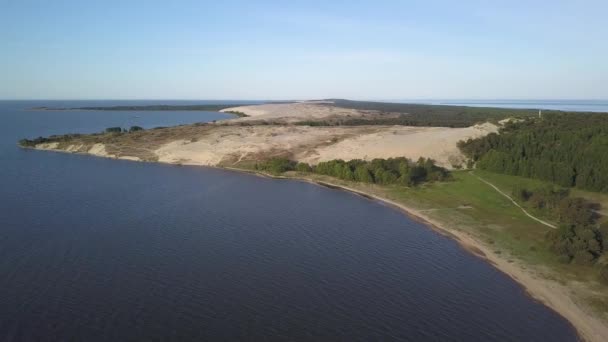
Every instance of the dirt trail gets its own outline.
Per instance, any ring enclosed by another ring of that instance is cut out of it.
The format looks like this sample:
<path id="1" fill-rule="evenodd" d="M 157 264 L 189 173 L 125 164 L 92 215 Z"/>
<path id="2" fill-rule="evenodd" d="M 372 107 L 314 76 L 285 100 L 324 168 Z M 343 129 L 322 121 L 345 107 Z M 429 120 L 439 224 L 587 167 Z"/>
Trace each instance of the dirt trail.
<path id="1" fill-rule="evenodd" d="M 536 221 L 540 223 L 553 229 L 557 229 L 558 228 L 554 225 L 540 219 L 532 215 L 528 212 L 521 206 L 511 197 L 505 193 L 496 186 L 490 182 L 473 173 L 473 171 L 468 172 L 481 181 L 490 186 L 503 196 L 510 200 L 514 205 L 521 209 L 524 214 Z"/>

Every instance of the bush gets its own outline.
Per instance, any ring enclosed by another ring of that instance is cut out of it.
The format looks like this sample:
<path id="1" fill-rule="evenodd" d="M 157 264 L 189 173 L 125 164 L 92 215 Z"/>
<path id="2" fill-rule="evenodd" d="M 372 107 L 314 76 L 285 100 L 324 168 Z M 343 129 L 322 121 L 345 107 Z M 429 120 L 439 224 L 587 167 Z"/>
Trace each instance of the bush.
<path id="1" fill-rule="evenodd" d="M 571 261 L 571 257 L 568 255 L 561 255 L 557 257 L 558 262 L 565 264 L 569 264 Z"/>
<path id="2" fill-rule="evenodd" d="M 525 202 L 529 200 L 532 194 L 532 192 L 531 192 L 525 188 L 519 185 L 516 185 L 512 191 L 512 194 L 514 198 L 522 202 Z"/>
<path id="3" fill-rule="evenodd" d="M 600 225 L 600 226 L 598 230 L 598 238 L 602 245 L 604 249 L 608 249 L 608 221 Z"/>
<path id="4" fill-rule="evenodd" d="M 360 165 L 356 167 L 354 175 L 356 181 L 367 183 L 373 183 L 373 178 L 368 168 L 364 165 Z"/>
<path id="5" fill-rule="evenodd" d="M 122 132 L 122 128 L 120 127 L 108 127 L 110 128 L 106 128 L 105 131 L 107 133 L 120 133 Z"/>
<path id="6" fill-rule="evenodd" d="M 600 280 L 606 284 L 608 284 L 608 264 L 604 265 L 602 265 L 600 269 Z"/>
<path id="7" fill-rule="evenodd" d="M 450 179 L 451 175 L 446 169 L 436 166 L 433 160 L 429 159 L 421 158 L 415 164 L 406 158 L 396 158 L 382 159 L 378 158 L 371 161 L 357 160 L 346 161 L 338 159 L 318 163 L 314 168 L 305 163 L 297 163 L 284 158 L 275 158 L 256 164 L 256 169 L 278 174 L 288 171 L 311 172 L 330 176 L 349 181 L 354 181 L 387 185 L 393 184 L 406 185 L 413 185 L 424 182 L 438 181 L 442 181 Z"/>
<path id="8" fill-rule="evenodd" d="M 276 175 L 278 175 L 285 172 L 294 170 L 296 163 L 285 158 L 273 158 L 269 160 L 262 163 L 258 163 L 255 167 L 257 170 L 266 171 Z"/>
<path id="9" fill-rule="evenodd" d="M 250 116 L 244 113 L 239 111 L 227 111 L 224 113 L 229 113 L 237 116 L 238 117 L 248 117 Z"/>
<path id="10" fill-rule="evenodd" d="M 311 166 L 309 164 L 301 162 L 300 162 L 296 164 L 295 169 L 296 171 L 303 172 L 311 172 L 312 170 Z"/>
<path id="11" fill-rule="evenodd" d="M 39 144 L 46 143 L 61 142 L 65 142 L 69 141 L 74 138 L 81 136 L 81 134 L 67 134 L 63 135 L 53 135 L 47 138 L 45 137 L 39 137 L 32 140 L 28 139 L 21 139 L 19 142 L 20 145 L 26 147 L 34 147 Z"/>
<path id="12" fill-rule="evenodd" d="M 572 260 L 578 264 L 592 264 L 596 259 L 602 255 L 603 247 L 599 239 L 600 235 L 596 229 L 592 226 L 579 226 L 563 224 L 557 230 L 553 230 L 547 233 L 546 238 L 549 243 L 550 250 L 557 255 L 560 262 L 564 262 Z"/>
<path id="13" fill-rule="evenodd" d="M 560 221 L 565 223 L 577 225 L 583 225 L 581 226 L 592 224 L 594 221 L 594 214 L 591 208 L 589 203 L 585 200 L 581 198 L 573 198 L 567 197 L 562 199 L 559 203 L 559 217 Z"/>
<path id="14" fill-rule="evenodd" d="M 574 255 L 573 262 L 580 265 L 591 265 L 594 259 L 595 258 L 593 254 L 592 254 L 587 251 L 579 251 Z"/>
<path id="15" fill-rule="evenodd" d="M 129 132 L 143 131 L 144 129 L 142 127 L 138 126 L 132 126 L 129 128 Z"/>
<path id="16" fill-rule="evenodd" d="M 41 137 L 33 140 L 27 139 L 22 139 L 19 141 L 19 145 L 21 146 L 28 147 L 32 147 L 36 146 L 38 140 L 39 142 L 42 138 Z M 41 141 L 40 143 L 42 143 Z"/>

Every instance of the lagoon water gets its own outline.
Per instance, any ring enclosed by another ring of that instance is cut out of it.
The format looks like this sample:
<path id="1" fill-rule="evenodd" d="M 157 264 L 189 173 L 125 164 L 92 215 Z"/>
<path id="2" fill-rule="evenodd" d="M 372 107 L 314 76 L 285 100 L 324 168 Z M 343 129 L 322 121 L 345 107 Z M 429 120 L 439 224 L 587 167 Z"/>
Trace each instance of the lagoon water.
<path id="1" fill-rule="evenodd" d="M 423 341 L 576 341 L 574 329 L 558 315 L 527 296 L 519 285 L 481 260 L 464 251 L 458 244 L 387 206 L 348 193 L 294 181 L 271 180 L 223 170 L 131 162 L 76 155 L 18 149 L 16 142 L 19 138 L 70 132 L 96 132 L 110 126 L 137 124 L 146 127 L 162 126 L 226 118 L 224 114 L 199 112 L 167 112 L 23 111 L 27 107 L 93 105 L 98 103 L 0 102 L 0 341 L 62 340 L 103 341 L 166 340 L 324 340 L 341 341 L 400 340 Z"/>
<path id="2" fill-rule="evenodd" d="M 393 102 L 408 103 L 414 103 L 438 105 L 468 106 L 473 107 L 492 107 L 499 108 L 522 109 L 551 110 L 556 110 L 570 112 L 608 112 L 608 100 L 539 100 L 535 99 L 523 100 L 467 100 L 463 99 L 457 100 L 447 100 L 435 99 L 433 100 L 398 100 Z"/>

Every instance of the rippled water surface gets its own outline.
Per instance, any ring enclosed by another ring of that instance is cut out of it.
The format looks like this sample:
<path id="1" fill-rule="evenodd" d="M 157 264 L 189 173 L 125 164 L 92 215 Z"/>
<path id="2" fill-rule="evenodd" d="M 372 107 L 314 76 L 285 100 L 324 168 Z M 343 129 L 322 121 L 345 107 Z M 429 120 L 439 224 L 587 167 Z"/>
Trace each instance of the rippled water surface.
<path id="1" fill-rule="evenodd" d="M 555 313 L 529 298 L 517 284 L 487 264 L 462 250 L 457 244 L 388 207 L 351 194 L 295 181 L 279 181 L 214 169 L 140 163 L 41 151 L 21 150 L 14 145 L 18 138 L 69 132 L 92 132 L 132 122 L 147 127 L 226 118 L 218 113 L 174 112 L 134 113 L 128 112 L 56 112 L 24 111 L 19 109 L 51 103 L 0 102 L 0 341 L 51 340 L 297 340 L 526 341 L 572 341 L 576 336 L 570 325 Z"/>
<path id="2" fill-rule="evenodd" d="M 571 112 L 599 112 L 608 113 L 608 100 L 537 100 L 533 99 L 529 100 L 443 100 L 438 99 L 434 100 L 399 100 L 395 102 L 410 103 L 416 103 L 440 105 L 468 106 L 477 107 L 488 107 L 505 108 L 520 109 L 555 110 Z"/>

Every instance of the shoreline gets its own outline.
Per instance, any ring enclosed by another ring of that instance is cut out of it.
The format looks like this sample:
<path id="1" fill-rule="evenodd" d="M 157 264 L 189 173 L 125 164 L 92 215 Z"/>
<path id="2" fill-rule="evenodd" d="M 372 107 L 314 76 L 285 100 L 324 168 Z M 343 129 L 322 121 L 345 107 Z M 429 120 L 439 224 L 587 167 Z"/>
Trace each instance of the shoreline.
<path id="1" fill-rule="evenodd" d="M 520 285 L 528 296 L 544 305 L 558 314 L 573 327 L 582 341 L 603 341 L 608 329 L 604 324 L 580 308 L 568 295 L 568 288 L 551 280 L 536 277 L 522 267 L 496 255 L 489 246 L 466 233 L 451 229 L 417 210 L 389 199 L 346 186 L 324 181 L 319 181 L 308 178 L 276 176 L 259 172 L 233 168 L 213 167 L 223 169 L 252 174 L 267 178 L 300 181 L 319 186 L 352 193 L 373 201 L 379 202 L 399 211 L 411 219 L 424 225 L 435 232 L 454 240 L 467 252 L 474 256 L 482 259 Z"/>
<path id="2" fill-rule="evenodd" d="M 258 171 L 231 167 L 209 166 L 194 164 L 182 164 L 173 162 L 159 161 L 154 162 L 92 153 L 74 152 L 58 149 L 20 146 L 21 148 L 44 151 L 87 155 L 96 157 L 181 166 L 200 166 L 223 170 L 245 173 L 266 178 L 306 182 L 310 184 L 352 193 L 373 201 L 377 201 L 398 210 L 409 218 L 423 224 L 438 233 L 454 240 L 466 251 L 477 257 L 481 258 L 519 284 L 532 299 L 538 301 L 564 318 L 576 331 L 580 339 L 584 341 L 603 341 L 605 336 L 608 336 L 608 326 L 578 305 L 570 296 L 571 289 L 555 281 L 543 278 L 535 275 L 525 266 L 494 253 L 494 248 L 470 234 L 448 226 L 444 223 L 438 221 L 418 210 L 387 198 L 347 186 L 334 183 L 324 180 L 317 180 L 303 176 L 277 176 Z"/>

